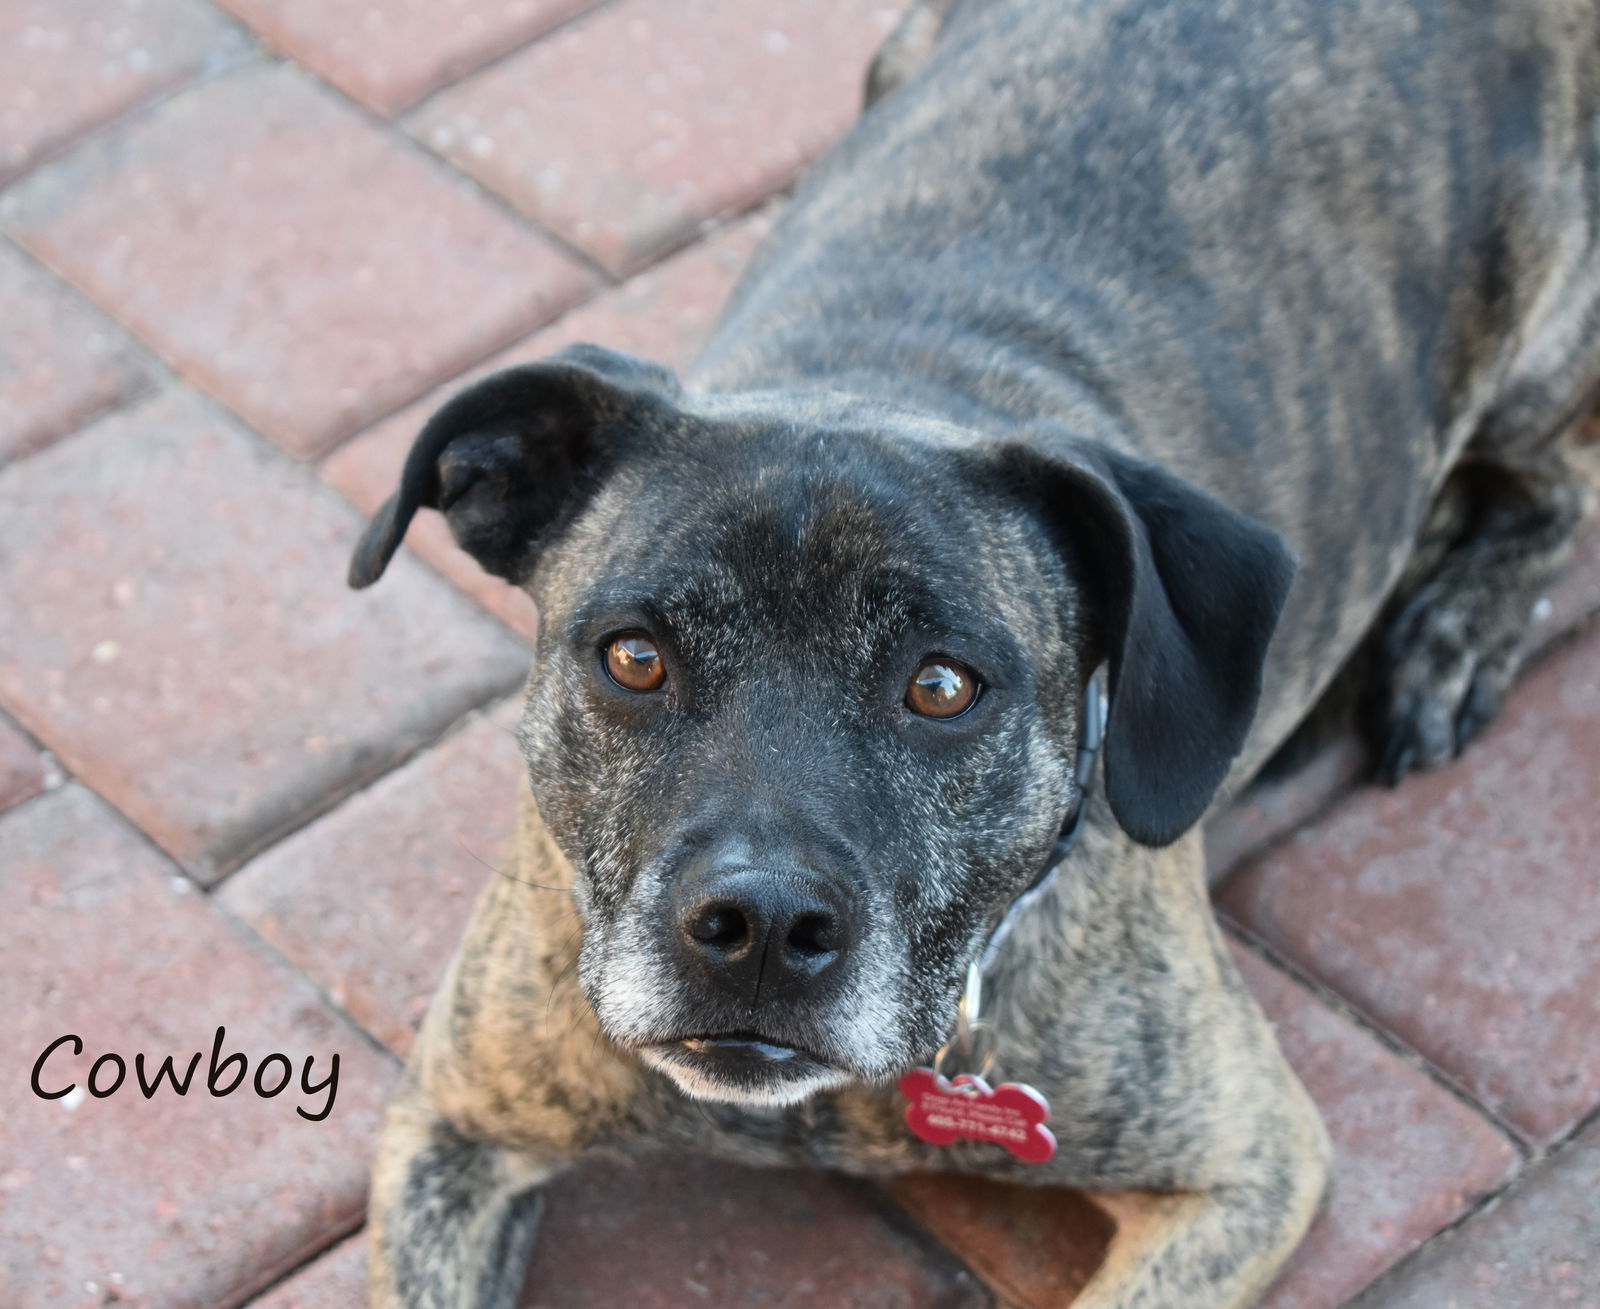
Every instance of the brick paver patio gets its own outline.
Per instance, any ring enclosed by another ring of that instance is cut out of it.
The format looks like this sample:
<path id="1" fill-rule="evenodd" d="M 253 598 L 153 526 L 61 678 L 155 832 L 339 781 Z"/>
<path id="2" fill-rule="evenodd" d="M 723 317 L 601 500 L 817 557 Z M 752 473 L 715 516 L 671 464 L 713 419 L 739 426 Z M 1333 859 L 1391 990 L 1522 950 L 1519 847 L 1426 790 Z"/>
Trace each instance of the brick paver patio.
<path id="1" fill-rule="evenodd" d="M 867 59 L 896 15 L 887 0 L 0 0 L 0 1154 L 0 1307 L 116 1305 L 351 1309 L 363 1301 L 362 1197 L 378 1116 L 428 994 L 510 830 L 516 796 L 513 724 L 535 616 L 525 596 L 478 572 L 434 521 L 419 522 L 385 586 L 356 596 L 342 585 L 347 552 L 426 412 L 465 377 L 585 339 L 686 363 L 799 171 L 850 123 Z M 1359 785 L 1347 743 L 1219 815 L 1210 835 L 1218 902 L 1243 967 L 1326 1116 L 1340 1155 L 1337 1194 L 1268 1301 L 1277 1308 L 1600 1305 L 1600 628 L 1600 537 L 1592 535 L 1528 639 L 1538 652 L 1503 720 L 1458 765 L 1389 793 Z M 524 1305 L 1061 1306 L 1099 1260 L 1112 1224 L 1085 1198 L 920 1176 L 883 1189 L 824 1174 L 747 1171 L 691 1158 L 589 1166 L 558 1184 Z M 220 1024 L 230 1050 L 342 1056 L 337 1108 L 318 1122 L 298 1082 L 281 1097 L 139 1094 L 38 1100 L 27 1088 L 32 1060 L 60 1034 L 80 1034 L 85 1057 L 207 1051 Z"/>

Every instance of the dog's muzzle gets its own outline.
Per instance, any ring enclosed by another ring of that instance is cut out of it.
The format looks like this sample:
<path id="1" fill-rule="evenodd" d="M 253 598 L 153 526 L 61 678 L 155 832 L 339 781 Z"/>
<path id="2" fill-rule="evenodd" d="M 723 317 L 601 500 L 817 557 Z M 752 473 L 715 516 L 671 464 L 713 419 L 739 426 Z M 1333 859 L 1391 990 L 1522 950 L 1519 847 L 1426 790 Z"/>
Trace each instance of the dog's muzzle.
<path id="1" fill-rule="evenodd" d="M 781 1088 L 832 1080 L 835 1070 L 819 1055 L 792 1037 L 837 994 L 840 978 L 848 972 L 855 938 L 854 906 L 846 890 L 803 868 L 754 866 L 747 860 L 725 855 L 704 860 L 684 870 L 673 886 L 668 915 L 672 967 L 691 993 L 702 996 L 708 1027 L 648 1047 L 650 1059 L 685 1083 L 713 1094 L 718 1088 L 748 1094 L 783 1093 Z"/>

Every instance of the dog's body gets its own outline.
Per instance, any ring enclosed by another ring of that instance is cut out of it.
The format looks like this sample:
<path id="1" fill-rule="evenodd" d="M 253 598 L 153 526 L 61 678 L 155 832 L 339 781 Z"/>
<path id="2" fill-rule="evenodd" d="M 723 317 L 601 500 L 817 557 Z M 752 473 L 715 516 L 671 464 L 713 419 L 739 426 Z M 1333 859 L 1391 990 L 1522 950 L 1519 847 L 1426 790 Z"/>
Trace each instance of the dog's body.
<path id="1" fill-rule="evenodd" d="M 1081 1305 L 1218 1307 L 1253 1300 L 1305 1231 L 1324 1187 L 1328 1149 L 1316 1116 L 1228 959 L 1205 898 L 1197 820 L 1216 792 L 1255 773 L 1378 624 L 1377 746 L 1387 775 L 1445 762 L 1499 707 L 1528 611 L 1582 514 L 1559 445 L 1600 384 L 1600 19 L 1591 3 L 1274 0 L 1059 4 L 922 0 L 891 38 L 868 83 L 877 105 L 805 186 L 744 281 L 686 394 L 657 369 L 592 350 L 483 383 L 433 420 L 352 570 L 360 585 L 376 578 L 417 506 L 443 507 L 464 546 L 541 601 L 541 637 L 523 733 L 534 791 L 512 866 L 490 886 L 429 1015 L 385 1134 L 372 1199 L 375 1304 L 509 1304 L 546 1178 L 591 1149 L 700 1148 L 751 1161 L 813 1163 L 870 1174 L 940 1167 L 1105 1191 L 1125 1224 Z M 1104 766 L 1078 845 L 1049 889 L 1019 917 L 986 982 L 1002 1073 L 1050 1095 L 1059 1152 L 1029 1166 L 988 1144 L 927 1147 L 908 1132 L 893 1074 L 927 1058 L 949 1033 L 967 965 L 1040 866 L 1070 809 L 1083 682 L 1105 662 L 1113 692 Z M 818 928 L 786 964 L 724 956 L 687 886 L 764 923 L 773 896 Z M 895 705 L 904 678 L 935 654 L 984 686 L 968 712 L 934 724 Z M 645 696 L 604 682 L 594 655 L 648 630 L 675 680 Z M 1414 552 L 1429 517 L 1450 547 L 1420 566 Z"/>

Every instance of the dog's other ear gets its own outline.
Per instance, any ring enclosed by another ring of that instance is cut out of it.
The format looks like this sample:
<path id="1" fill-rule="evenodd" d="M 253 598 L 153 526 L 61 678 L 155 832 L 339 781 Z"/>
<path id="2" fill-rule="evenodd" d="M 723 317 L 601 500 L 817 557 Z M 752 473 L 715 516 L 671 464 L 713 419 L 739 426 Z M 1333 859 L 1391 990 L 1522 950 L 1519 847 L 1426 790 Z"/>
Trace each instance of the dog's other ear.
<path id="1" fill-rule="evenodd" d="M 642 426 L 648 411 L 667 408 L 680 390 L 676 377 L 661 367 L 598 346 L 572 346 L 548 360 L 495 373 L 452 398 L 425 424 L 409 453 L 398 488 L 365 530 L 351 560 L 348 577 L 351 587 L 364 588 L 381 577 L 419 507 L 442 510 L 458 543 L 488 571 L 515 583 L 526 580 L 544 538 L 584 502 Z"/>
<path id="2" fill-rule="evenodd" d="M 1087 577 L 1082 579 L 1103 620 L 1110 698 L 1104 749 L 1106 794 L 1115 817 L 1130 837 L 1149 846 L 1172 843 L 1201 817 L 1245 741 L 1257 707 L 1268 646 L 1295 571 L 1296 558 L 1279 535 L 1162 468 L 1103 448 L 1075 442 L 1063 458 L 1047 458 L 1012 446 L 1009 462 Z"/>

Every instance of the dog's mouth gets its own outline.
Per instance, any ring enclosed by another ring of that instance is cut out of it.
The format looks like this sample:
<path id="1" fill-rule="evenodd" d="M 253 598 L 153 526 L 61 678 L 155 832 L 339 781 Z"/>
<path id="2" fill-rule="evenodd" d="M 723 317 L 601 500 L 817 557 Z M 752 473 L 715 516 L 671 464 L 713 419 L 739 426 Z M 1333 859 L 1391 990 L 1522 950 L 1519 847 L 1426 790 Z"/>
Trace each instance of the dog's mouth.
<path id="1" fill-rule="evenodd" d="M 801 1062 L 807 1062 L 817 1067 L 828 1067 L 828 1061 L 804 1046 L 779 1041 L 757 1031 L 741 1030 L 715 1034 L 683 1037 L 672 1043 L 691 1055 L 726 1062 L 748 1063 L 753 1067 Z"/>
<path id="2" fill-rule="evenodd" d="M 740 1030 L 698 1034 L 650 1043 L 637 1048 L 638 1055 L 670 1077 L 686 1093 L 696 1098 L 737 1103 L 778 1105 L 794 1103 L 822 1089 L 842 1085 L 850 1076 L 809 1049 L 782 1042 L 756 1031 Z"/>

